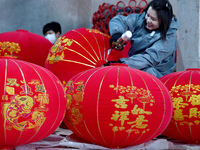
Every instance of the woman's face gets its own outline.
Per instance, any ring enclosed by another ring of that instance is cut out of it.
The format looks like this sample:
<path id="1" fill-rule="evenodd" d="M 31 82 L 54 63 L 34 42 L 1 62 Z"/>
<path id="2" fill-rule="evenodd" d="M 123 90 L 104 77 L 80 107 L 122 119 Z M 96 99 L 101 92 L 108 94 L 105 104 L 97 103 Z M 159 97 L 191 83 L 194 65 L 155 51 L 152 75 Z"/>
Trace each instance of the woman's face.
<path id="1" fill-rule="evenodd" d="M 155 30 L 159 28 L 159 22 L 156 10 L 155 10 L 150 6 L 147 11 L 145 18 L 147 26 L 148 29 L 151 30 Z"/>

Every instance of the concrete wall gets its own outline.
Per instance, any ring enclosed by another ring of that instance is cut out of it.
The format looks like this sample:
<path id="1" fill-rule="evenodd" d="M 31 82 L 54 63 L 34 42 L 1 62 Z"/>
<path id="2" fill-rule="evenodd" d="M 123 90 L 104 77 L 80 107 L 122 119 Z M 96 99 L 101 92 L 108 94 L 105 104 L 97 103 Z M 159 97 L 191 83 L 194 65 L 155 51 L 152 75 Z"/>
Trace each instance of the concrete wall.
<path id="1" fill-rule="evenodd" d="M 1 18 L 0 29 L 0 33 L 4 32 L 13 31 L 20 29 L 24 29 L 34 33 L 42 35 L 42 31 L 43 25 L 47 23 L 52 21 L 56 21 L 60 23 L 62 28 L 62 34 L 63 34 L 70 30 L 82 27 L 89 28 L 93 27 L 92 22 L 93 13 L 98 10 L 99 5 L 102 5 L 103 3 L 107 3 L 116 5 L 119 0 L 0 0 L 0 10 Z M 130 0 L 123 0 L 126 6 Z M 171 0 L 173 3 L 177 0 Z M 151 0 L 147 0 L 148 3 Z M 136 0 L 139 2 L 141 0 Z"/>
<path id="2" fill-rule="evenodd" d="M 190 1 L 186 0 L 178 0 L 177 3 L 177 8 L 179 24 L 178 35 L 178 39 L 179 45 L 177 61 L 177 71 L 180 71 L 185 70 L 188 68 L 200 68 L 200 42 L 200 37 L 199 39 L 200 31 L 200 21 L 199 23 L 200 17 L 200 4 L 200 0 L 194 0 Z"/>
<path id="3" fill-rule="evenodd" d="M 17 29 L 24 29 L 34 33 L 42 35 L 42 29 L 44 25 L 45 24 L 52 21 L 56 21 L 60 23 L 62 28 L 63 32 L 64 33 L 72 29 L 74 29 L 82 27 L 90 27 L 90 21 L 91 19 L 89 18 L 91 13 L 91 0 L 0 0 L 0 12 L 1 16 L 0 33 L 10 31 L 14 31 Z"/>

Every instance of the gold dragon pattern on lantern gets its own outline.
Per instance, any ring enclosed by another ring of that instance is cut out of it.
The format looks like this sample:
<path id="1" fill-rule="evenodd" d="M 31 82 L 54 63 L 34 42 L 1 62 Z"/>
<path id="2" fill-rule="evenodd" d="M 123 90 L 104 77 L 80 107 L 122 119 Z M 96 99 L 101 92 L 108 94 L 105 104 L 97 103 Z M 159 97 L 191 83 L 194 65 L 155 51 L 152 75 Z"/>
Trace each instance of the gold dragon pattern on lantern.
<path id="1" fill-rule="evenodd" d="M 152 111 L 148 111 L 145 105 L 153 106 L 155 102 L 154 96 L 153 96 L 149 90 L 146 90 L 142 88 L 138 88 L 134 86 L 126 86 L 128 87 L 121 86 L 115 87 L 114 85 L 110 85 L 109 88 L 114 90 L 118 90 L 119 94 L 118 98 L 114 99 L 111 99 L 111 103 L 112 102 L 115 109 L 110 119 L 110 121 L 109 126 L 112 128 L 113 132 L 117 132 L 124 131 L 129 133 L 133 132 L 136 134 L 145 133 L 151 130 L 148 127 L 148 122 L 149 122 L 146 116 L 148 116 L 152 115 Z M 70 111 L 70 117 L 69 115 L 68 121 L 74 125 L 78 125 L 79 124 L 83 121 L 81 112 L 84 92 L 84 81 L 75 82 L 71 81 L 69 81 L 64 90 L 67 91 L 67 108 L 68 114 Z M 128 103 L 134 103 L 133 108 L 130 110 L 126 109 L 128 108 Z M 132 115 L 137 119 L 133 120 L 130 120 L 130 118 L 134 118 L 130 115 Z M 116 123 L 120 124 L 120 126 L 117 126 Z"/>
<path id="2" fill-rule="evenodd" d="M 173 101 L 173 106 L 174 112 L 173 117 L 174 121 L 180 125 L 184 125 L 186 124 L 191 126 L 192 125 L 199 125 L 200 123 L 200 110 L 198 109 L 200 105 L 200 85 L 188 84 L 184 84 L 186 85 L 180 85 L 172 87 L 172 88 L 170 91 Z M 194 120 L 192 119 L 189 118 L 194 118 Z M 190 120 L 191 121 L 186 121 L 186 120 Z M 187 109 L 188 108 L 190 109 Z"/>
<path id="3" fill-rule="evenodd" d="M 61 38 L 60 36 L 52 47 L 49 54 L 48 55 L 47 60 L 46 58 L 46 63 L 53 64 L 55 62 L 59 62 L 60 60 L 64 60 L 65 56 L 64 50 L 68 49 L 68 47 L 70 47 L 72 45 L 73 41 L 74 40 L 66 38 L 66 36 L 62 36 Z"/>
<path id="4" fill-rule="evenodd" d="M 7 78 L 5 88 L 5 94 L 1 96 L 3 101 L 2 108 L 2 112 L 5 121 L 4 124 L 6 128 L 6 130 L 10 130 L 13 128 L 20 131 L 24 131 L 30 129 L 34 129 L 36 130 L 42 126 L 46 119 L 45 114 L 49 109 L 48 110 L 49 99 L 48 95 L 43 84 L 42 83 L 41 85 L 39 80 L 31 80 L 31 82 L 25 83 L 27 82 L 20 80 L 19 82 L 17 79 L 13 78 Z M 20 89 L 20 93 L 16 92 L 17 91 L 19 91 Z"/>

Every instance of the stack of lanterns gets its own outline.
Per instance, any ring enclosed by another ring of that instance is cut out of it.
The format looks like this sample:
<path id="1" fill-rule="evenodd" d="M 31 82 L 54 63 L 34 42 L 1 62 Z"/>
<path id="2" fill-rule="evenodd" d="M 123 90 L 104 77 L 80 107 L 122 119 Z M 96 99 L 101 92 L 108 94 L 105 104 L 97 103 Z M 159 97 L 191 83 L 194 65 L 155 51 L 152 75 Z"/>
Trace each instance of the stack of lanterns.
<path id="1" fill-rule="evenodd" d="M 112 53 L 109 52 L 109 40 L 110 36 L 93 29 L 79 28 L 81 29 L 71 30 L 58 39 L 49 52 L 44 69 L 42 63 L 38 62 L 39 66 L 30 60 L 26 62 L 29 58 L 19 45 L 16 41 L 2 42 L 0 53 L 4 57 L 0 59 L 1 80 L 0 85 L 1 99 L 0 103 L 1 108 L 0 127 L 1 131 L 0 138 L 2 139 L 0 143 L 0 148 L 5 148 L 33 142 L 43 139 L 56 130 L 64 118 L 65 124 L 78 136 L 88 141 L 110 148 L 120 148 L 140 144 L 148 141 L 154 138 L 163 132 L 167 127 L 171 119 L 173 108 L 171 96 L 168 89 L 160 80 L 149 74 L 120 64 L 107 67 L 101 67 L 109 58 Z M 198 124 L 198 119 L 187 124 Z M 59 81 L 65 82 L 67 84 L 63 84 Z M 194 112 L 199 110 L 192 109 Z M 187 91 L 183 93 L 192 93 Z"/>
<path id="2" fill-rule="evenodd" d="M 48 136 L 58 128 L 64 117 L 66 109 L 66 100 L 63 87 L 59 79 L 50 71 L 43 67 L 49 50 L 52 45 L 50 42 L 43 37 L 24 30 L 18 30 L 14 32 L 8 32 L 0 34 L 0 80 L 0 113 L 1 111 L 0 120 L 0 149 L 5 148 L 12 148 L 16 146 L 41 140 Z"/>

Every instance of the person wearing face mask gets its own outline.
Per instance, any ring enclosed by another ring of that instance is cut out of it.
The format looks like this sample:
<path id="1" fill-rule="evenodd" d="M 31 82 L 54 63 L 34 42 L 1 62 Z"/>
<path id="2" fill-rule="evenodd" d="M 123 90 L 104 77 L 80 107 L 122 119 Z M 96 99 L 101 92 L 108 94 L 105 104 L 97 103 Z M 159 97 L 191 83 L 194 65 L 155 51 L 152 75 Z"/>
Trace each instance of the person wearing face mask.
<path id="1" fill-rule="evenodd" d="M 46 23 L 48 24 L 44 25 L 43 30 L 44 37 L 49 40 L 53 45 L 60 36 L 61 34 L 61 27 L 59 23 L 57 22 L 49 22 L 51 23 Z"/>
<path id="2" fill-rule="evenodd" d="M 172 6 L 168 0 L 152 0 L 148 5 L 144 12 L 140 14 L 131 14 L 127 16 L 119 15 L 112 18 L 109 23 L 109 31 L 111 36 L 110 41 L 110 46 L 114 49 L 119 50 L 117 42 L 120 37 L 124 33 L 128 30 L 132 32 L 131 42 L 131 46 L 128 53 L 129 58 L 122 58 L 116 63 L 122 63 L 126 64 L 130 67 L 144 71 L 153 75 L 158 78 L 170 73 L 174 72 L 175 64 L 175 53 L 177 46 L 177 38 L 176 33 L 178 26 L 178 22 L 174 15 L 173 16 L 173 11 Z M 111 65 L 109 64 L 114 62 L 109 62 L 103 66 Z"/>

